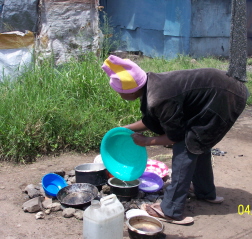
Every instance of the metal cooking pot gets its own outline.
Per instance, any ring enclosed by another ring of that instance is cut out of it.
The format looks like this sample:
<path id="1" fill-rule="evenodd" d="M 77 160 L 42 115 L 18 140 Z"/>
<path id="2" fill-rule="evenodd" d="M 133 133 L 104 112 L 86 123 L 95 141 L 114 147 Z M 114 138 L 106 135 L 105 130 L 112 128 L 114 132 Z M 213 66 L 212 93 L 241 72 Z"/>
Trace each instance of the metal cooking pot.
<path id="1" fill-rule="evenodd" d="M 85 163 L 87 164 L 83 164 L 76 167 L 75 168 L 76 183 L 89 183 L 96 186 L 101 186 L 106 184 L 108 179 L 108 173 L 103 163 Z"/>
<path id="2" fill-rule="evenodd" d="M 117 199 L 128 201 L 132 198 L 136 197 L 138 194 L 139 190 L 140 180 L 138 179 L 131 181 L 123 181 L 114 177 L 108 180 L 108 184 L 110 187 L 110 193 L 116 194 L 115 195 L 119 198 Z"/>
<path id="3" fill-rule="evenodd" d="M 57 194 L 57 198 L 62 205 L 69 207 L 83 207 L 89 205 L 91 201 L 92 200 L 98 196 L 98 189 L 94 185 L 86 183 L 75 183 L 73 184 L 65 187 L 61 189 L 60 190 Z"/>

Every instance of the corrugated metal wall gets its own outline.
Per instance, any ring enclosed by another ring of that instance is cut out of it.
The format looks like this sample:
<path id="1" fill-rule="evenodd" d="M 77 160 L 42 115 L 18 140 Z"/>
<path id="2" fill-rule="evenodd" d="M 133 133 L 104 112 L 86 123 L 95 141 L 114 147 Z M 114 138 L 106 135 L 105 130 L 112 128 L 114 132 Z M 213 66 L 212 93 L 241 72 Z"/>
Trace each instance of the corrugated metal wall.
<path id="1" fill-rule="evenodd" d="M 231 0 L 203 0 L 199 1 L 192 1 L 192 9 L 190 41 L 190 55 L 195 57 L 208 56 L 210 55 L 227 57 L 229 54 L 229 38 L 230 34 L 231 12 Z"/>
<path id="2" fill-rule="evenodd" d="M 229 44 L 231 11 L 231 0 L 138 0 L 119 0 L 115 1 L 111 0 L 100 0 L 100 5 L 104 5 L 104 10 L 110 20 L 111 25 L 115 28 L 118 35 L 125 43 L 122 47 L 122 50 L 131 51 L 142 51 L 145 56 L 156 57 L 172 58 L 180 54 L 190 55 L 194 57 L 203 57 L 211 55 L 226 57 L 229 55 Z M 248 4 L 248 20 L 252 14 L 250 9 L 252 0 L 247 0 Z M 252 30 L 252 25 L 247 27 Z M 250 46 L 247 51 L 250 53 Z"/>
<path id="3" fill-rule="evenodd" d="M 126 50 L 131 51 L 142 51 L 145 55 L 154 57 L 155 56 L 160 57 L 158 56 L 175 57 L 178 53 L 185 54 L 189 54 L 190 47 L 189 46 L 190 28 L 191 8 L 191 0 L 131 0 L 126 1 L 122 0 L 112 1 L 114 0 L 100 0 L 100 5 L 105 6 L 104 11 L 107 13 L 113 27 L 115 27 L 119 36 L 120 36 L 122 40 L 126 42 Z"/>
<path id="4" fill-rule="evenodd" d="M 198 57 L 211 55 L 227 57 L 229 53 L 229 42 L 231 10 L 231 0 L 126 0 L 100 0 L 100 5 L 104 6 L 104 12 L 107 13 L 112 25 L 116 30 L 119 37 L 123 42 L 120 49 L 130 51 L 142 51 L 145 55 L 153 57 L 159 57 L 172 58 L 180 54 L 184 54 Z M 39 44 L 44 50 L 49 52 L 55 48 L 57 56 L 64 60 L 64 52 L 71 52 L 84 51 L 91 48 L 94 51 L 99 48 L 100 35 L 97 12 L 98 0 L 0 0 L 0 32 L 6 32 L 15 30 L 24 32 L 27 30 L 40 33 Z M 252 0 L 247 0 L 248 36 L 248 54 L 252 55 Z"/>

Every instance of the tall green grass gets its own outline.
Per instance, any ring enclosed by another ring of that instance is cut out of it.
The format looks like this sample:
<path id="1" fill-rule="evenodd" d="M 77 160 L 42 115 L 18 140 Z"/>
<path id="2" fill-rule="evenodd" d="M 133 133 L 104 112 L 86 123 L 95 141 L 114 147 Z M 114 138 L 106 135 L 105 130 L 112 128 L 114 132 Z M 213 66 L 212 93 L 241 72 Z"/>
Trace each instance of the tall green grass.
<path id="1" fill-rule="evenodd" d="M 35 160 L 42 155 L 72 150 L 80 152 L 87 152 L 91 150 L 99 150 L 99 145 L 104 134 L 111 128 L 124 125 L 140 119 L 141 115 L 139 108 L 139 102 L 128 102 L 121 99 L 118 94 L 111 89 L 108 83 L 109 80 L 106 74 L 101 70 L 102 60 L 97 58 L 92 54 L 88 54 L 83 57 L 82 61 L 72 61 L 57 67 L 49 60 L 45 61 L 40 64 L 34 64 L 33 68 L 14 81 L 7 81 L 0 83 L 0 156 L 2 160 L 10 160 L 18 162 L 30 162 Z M 169 61 L 162 59 L 154 59 L 144 58 L 137 63 L 146 71 L 159 72 L 182 69 L 208 67 L 223 68 L 227 67 L 227 62 L 211 58 L 207 58 L 195 61 L 188 57 L 179 56 L 178 58 Z M 248 84 L 252 90 L 251 81 Z M 248 102 L 251 102 L 251 97 Z"/>

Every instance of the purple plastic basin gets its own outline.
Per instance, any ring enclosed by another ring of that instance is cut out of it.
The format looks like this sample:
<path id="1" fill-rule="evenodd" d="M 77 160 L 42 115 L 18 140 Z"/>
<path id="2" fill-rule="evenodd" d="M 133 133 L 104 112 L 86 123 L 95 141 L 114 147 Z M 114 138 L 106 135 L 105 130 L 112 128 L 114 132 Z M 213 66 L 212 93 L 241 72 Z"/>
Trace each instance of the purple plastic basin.
<path id="1" fill-rule="evenodd" d="M 154 173 L 150 172 L 144 172 L 140 178 L 139 177 L 140 182 L 139 189 L 145 192 L 156 192 L 160 190 L 163 186 L 164 183 L 161 177 Z"/>

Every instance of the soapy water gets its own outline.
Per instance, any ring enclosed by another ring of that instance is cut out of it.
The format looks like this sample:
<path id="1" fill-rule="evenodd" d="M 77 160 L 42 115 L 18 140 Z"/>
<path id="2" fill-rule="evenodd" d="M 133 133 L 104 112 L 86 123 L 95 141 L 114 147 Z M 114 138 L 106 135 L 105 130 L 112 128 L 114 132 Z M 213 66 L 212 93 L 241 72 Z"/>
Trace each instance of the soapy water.
<path id="1" fill-rule="evenodd" d="M 142 222 L 140 221 L 138 222 L 133 225 L 132 226 L 138 230 L 146 232 L 150 232 L 154 233 L 160 230 L 160 226 L 159 226 L 156 224 L 149 222 Z"/>
<path id="2" fill-rule="evenodd" d="M 146 190 L 155 190 L 159 188 L 159 186 L 155 181 L 151 179 L 145 180 L 146 179 L 141 179 L 142 188 L 144 188 Z"/>
<path id="3" fill-rule="evenodd" d="M 131 187 L 133 185 L 130 185 L 126 182 L 128 181 L 123 181 L 122 179 L 122 181 L 125 185 L 125 187 Z"/>
<path id="4" fill-rule="evenodd" d="M 131 187 L 135 187 L 136 185 L 136 181 L 135 184 L 133 180 L 133 182 L 131 181 L 116 180 L 115 180 L 111 183 L 116 186 Z"/>

